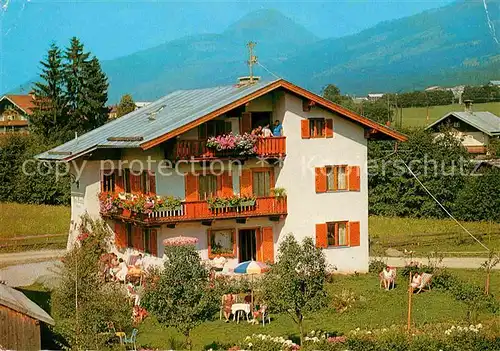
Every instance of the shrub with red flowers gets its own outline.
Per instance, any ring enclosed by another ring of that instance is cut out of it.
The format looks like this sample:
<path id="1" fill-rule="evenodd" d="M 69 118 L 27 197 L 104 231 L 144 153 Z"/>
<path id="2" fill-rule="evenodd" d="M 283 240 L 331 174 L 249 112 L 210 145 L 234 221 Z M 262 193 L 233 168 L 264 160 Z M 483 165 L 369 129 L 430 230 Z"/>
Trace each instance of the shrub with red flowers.
<path id="1" fill-rule="evenodd" d="M 214 137 L 210 137 L 207 141 L 207 147 L 214 149 L 218 151 L 233 151 L 239 155 L 251 155 L 255 154 L 257 150 L 256 145 L 257 140 L 257 136 L 246 133 L 242 135 L 238 134 L 235 134 L 231 133 Z"/>

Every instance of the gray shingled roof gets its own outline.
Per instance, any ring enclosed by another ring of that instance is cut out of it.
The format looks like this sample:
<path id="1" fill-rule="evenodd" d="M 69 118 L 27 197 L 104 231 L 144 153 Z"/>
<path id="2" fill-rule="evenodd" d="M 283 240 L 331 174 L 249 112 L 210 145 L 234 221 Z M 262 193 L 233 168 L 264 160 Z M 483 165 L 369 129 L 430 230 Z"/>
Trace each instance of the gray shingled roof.
<path id="1" fill-rule="evenodd" d="M 28 298 L 21 292 L 2 283 L 0 283 L 0 305 L 3 305 L 11 309 L 51 325 L 54 325 L 55 323 L 51 316 L 40 307 Z"/>
<path id="2" fill-rule="evenodd" d="M 138 148 L 141 144 L 159 137 L 244 97 L 275 82 L 258 82 L 251 85 L 241 86 L 233 85 L 202 89 L 176 91 L 146 106 L 132 112 L 53 149 L 35 156 L 39 159 L 58 161 L 72 159 L 83 153 L 100 148 Z M 115 138 L 138 137 L 135 141 L 111 141 L 107 138 Z"/>
<path id="3" fill-rule="evenodd" d="M 491 136 L 500 135 L 500 118 L 494 114 L 490 112 L 450 112 L 438 120 L 428 126 L 426 129 L 430 129 L 439 124 L 444 120 L 450 116 L 453 116 L 460 120 L 481 131 Z"/>

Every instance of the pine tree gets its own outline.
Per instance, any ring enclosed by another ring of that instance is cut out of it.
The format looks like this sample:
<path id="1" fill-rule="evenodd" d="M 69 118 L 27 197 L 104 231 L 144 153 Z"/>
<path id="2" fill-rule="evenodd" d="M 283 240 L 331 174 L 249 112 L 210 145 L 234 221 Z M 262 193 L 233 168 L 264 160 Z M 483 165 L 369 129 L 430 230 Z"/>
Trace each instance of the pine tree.
<path id="1" fill-rule="evenodd" d="M 103 125 L 106 121 L 108 116 L 108 108 L 106 107 L 108 82 L 107 84 L 107 78 L 101 69 L 98 59 L 95 57 L 90 58 L 90 53 L 84 51 L 84 47 L 76 37 L 71 38 L 70 46 L 65 50 L 65 57 L 66 61 L 65 66 L 66 95 L 68 103 L 70 122 L 73 131 L 82 134 Z"/>
<path id="2" fill-rule="evenodd" d="M 122 96 L 117 108 L 117 117 L 120 117 L 131 112 L 135 110 L 136 108 L 135 102 L 130 94 L 126 94 Z"/>
<path id="3" fill-rule="evenodd" d="M 50 143 L 60 142 L 64 130 L 67 124 L 67 113 L 65 95 L 64 91 L 65 87 L 62 57 L 61 50 L 54 44 L 52 44 L 47 55 L 46 61 L 41 61 L 42 71 L 40 75 L 41 81 L 34 84 L 33 89 L 35 106 L 33 114 L 30 118 L 30 127 L 32 131 L 39 135 Z"/>

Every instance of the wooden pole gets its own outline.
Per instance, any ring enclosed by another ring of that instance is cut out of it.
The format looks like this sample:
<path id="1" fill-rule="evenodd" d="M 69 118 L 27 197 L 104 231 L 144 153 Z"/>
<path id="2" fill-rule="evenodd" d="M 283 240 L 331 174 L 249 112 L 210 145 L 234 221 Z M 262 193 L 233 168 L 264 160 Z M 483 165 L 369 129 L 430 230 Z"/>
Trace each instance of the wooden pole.
<path id="1" fill-rule="evenodd" d="M 407 331 L 410 332 L 411 326 L 411 316 L 412 304 L 412 300 L 413 290 L 411 285 L 412 279 L 412 273 L 410 272 L 409 280 L 408 295 L 408 306 L 407 325 Z"/>

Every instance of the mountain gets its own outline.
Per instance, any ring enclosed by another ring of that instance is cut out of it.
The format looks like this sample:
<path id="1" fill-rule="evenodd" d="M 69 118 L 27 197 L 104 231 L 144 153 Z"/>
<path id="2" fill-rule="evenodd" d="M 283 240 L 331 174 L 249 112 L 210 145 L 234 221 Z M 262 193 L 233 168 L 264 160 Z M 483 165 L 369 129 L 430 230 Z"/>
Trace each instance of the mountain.
<path id="1" fill-rule="evenodd" d="M 310 89 L 317 90 L 329 83 L 335 83 L 344 91 L 360 94 L 377 91 L 392 91 L 418 89 L 424 88 L 429 85 L 445 85 L 469 83 L 483 83 L 500 75 L 500 45 L 495 42 L 488 24 L 482 2 L 459 1 L 438 9 L 428 11 L 409 17 L 383 23 L 357 34 L 337 39 L 325 39 L 309 45 L 282 66 L 284 76 L 294 81 L 300 82 Z M 488 1 L 489 16 L 494 21 L 490 24 L 500 29 L 500 0 Z"/>
<path id="2" fill-rule="evenodd" d="M 461 0 L 447 6 L 408 17 L 382 23 L 356 34 L 340 38 L 320 39 L 293 20 L 274 10 L 261 10 L 250 13 L 229 27 L 223 33 L 197 35 L 170 41 L 158 46 L 110 61 L 103 61 L 102 65 L 109 78 L 110 85 L 109 94 L 110 102 L 117 102 L 122 94 L 131 93 L 135 100 L 152 100 L 175 90 L 235 83 L 237 77 L 249 74 L 245 63 L 249 55 L 245 44 L 251 40 L 257 42 L 256 51 L 260 63 L 268 69 L 255 66 L 255 73 L 266 79 L 272 78 L 271 72 L 318 93 L 325 84 L 334 83 L 344 92 L 358 95 L 380 91 L 384 92 L 419 89 L 432 85 L 480 84 L 491 79 L 500 79 L 500 45 L 495 42 L 491 28 L 497 28 L 500 37 L 500 0 L 487 0 L 489 16 L 492 21 L 489 26 L 482 2 Z"/>

